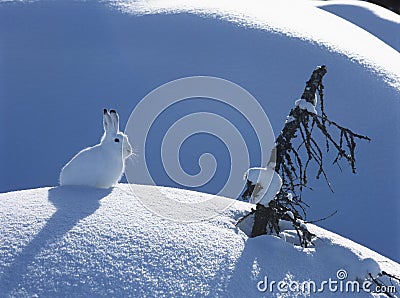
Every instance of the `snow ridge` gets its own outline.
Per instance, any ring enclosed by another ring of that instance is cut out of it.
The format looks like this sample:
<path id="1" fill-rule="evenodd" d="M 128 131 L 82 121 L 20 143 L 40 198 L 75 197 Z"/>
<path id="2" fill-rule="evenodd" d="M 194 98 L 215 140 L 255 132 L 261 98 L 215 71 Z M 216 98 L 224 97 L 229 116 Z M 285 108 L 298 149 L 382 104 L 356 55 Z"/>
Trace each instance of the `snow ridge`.
<path id="1" fill-rule="evenodd" d="M 388 84 L 396 88 L 400 88 L 400 66 L 392 61 L 398 60 L 399 53 L 375 36 L 355 25 L 335 15 L 317 8 L 308 0 L 283 0 L 274 2 L 258 0 L 243 1 L 211 0 L 200 1 L 192 0 L 171 0 L 167 1 L 159 0 L 134 1 L 130 0 L 110 0 L 108 3 L 124 12 L 134 14 L 167 14 L 190 13 L 206 17 L 219 18 L 242 26 L 259 29 L 306 40 L 327 48 L 334 52 L 338 52 L 366 66 L 385 78 Z M 312 18 L 306 19 L 309 14 Z"/>
<path id="2" fill-rule="evenodd" d="M 271 280 L 290 280 L 299 282 L 311 279 L 318 283 L 330 277 L 334 278 L 337 270 L 342 269 L 346 271 L 349 280 L 363 279 L 366 273 L 378 269 L 399 274 L 400 265 L 358 244 L 310 224 L 309 229 L 318 235 L 314 248 L 299 248 L 274 236 L 266 236 L 250 239 L 235 227 L 236 220 L 254 205 L 236 201 L 222 214 L 210 220 L 194 223 L 180 223 L 162 219 L 144 208 L 131 192 L 127 184 L 119 184 L 114 189 L 104 190 L 81 187 L 60 187 L 36 189 L 0 194 L 0 281 L 0 292 L 4 295 L 24 297 L 65 295 L 70 296 L 169 296 L 223 296 L 232 297 L 255 296 L 260 294 L 257 284 L 267 276 Z M 162 192 L 194 200 L 199 195 L 202 200 L 209 195 L 188 191 L 162 187 Z M 143 186 L 141 196 L 149 196 L 160 191 L 161 187 Z M 359 294 L 343 293 L 341 297 L 360 297 Z M 286 235 L 289 242 L 291 234 L 289 230 Z M 365 297 L 373 297 L 365 292 Z M 324 296 L 332 295 L 328 291 Z"/>

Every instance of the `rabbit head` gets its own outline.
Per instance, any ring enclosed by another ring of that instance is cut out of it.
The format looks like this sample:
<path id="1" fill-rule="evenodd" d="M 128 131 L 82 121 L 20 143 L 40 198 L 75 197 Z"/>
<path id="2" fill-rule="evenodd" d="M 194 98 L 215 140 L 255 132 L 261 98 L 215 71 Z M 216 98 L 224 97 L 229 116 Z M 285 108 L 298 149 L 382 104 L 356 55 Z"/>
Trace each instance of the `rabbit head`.
<path id="1" fill-rule="evenodd" d="M 102 137 L 101 142 L 102 146 L 108 146 L 116 149 L 111 150 L 118 150 L 121 154 L 124 160 L 133 154 L 133 150 L 127 136 L 123 133 L 119 131 L 119 116 L 115 110 L 110 110 L 104 109 L 103 114 L 103 123 L 104 133 Z"/>

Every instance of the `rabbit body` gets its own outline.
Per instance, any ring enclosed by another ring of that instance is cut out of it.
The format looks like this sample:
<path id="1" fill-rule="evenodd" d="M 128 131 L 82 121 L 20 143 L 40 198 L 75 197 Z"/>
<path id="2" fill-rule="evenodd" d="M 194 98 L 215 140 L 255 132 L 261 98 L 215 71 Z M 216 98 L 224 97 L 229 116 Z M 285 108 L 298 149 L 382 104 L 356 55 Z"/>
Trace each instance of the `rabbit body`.
<path id="1" fill-rule="evenodd" d="M 110 111 L 104 110 L 103 123 L 105 131 L 100 143 L 92 147 L 84 149 L 77 154 L 65 165 L 61 171 L 59 181 L 61 185 L 82 185 L 100 188 L 108 188 L 113 186 L 121 179 L 124 169 L 125 159 L 129 157 L 132 153 L 132 148 L 126 135 L 119 131 L 119 118 L 117 113 L 113 110 Z"/>

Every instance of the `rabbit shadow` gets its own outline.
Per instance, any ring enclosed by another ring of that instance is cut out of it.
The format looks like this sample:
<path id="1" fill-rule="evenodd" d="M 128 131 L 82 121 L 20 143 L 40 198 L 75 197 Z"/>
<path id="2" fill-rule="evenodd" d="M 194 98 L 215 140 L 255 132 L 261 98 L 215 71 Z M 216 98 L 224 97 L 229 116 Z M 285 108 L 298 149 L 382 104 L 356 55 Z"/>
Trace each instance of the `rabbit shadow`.
<path id="1" fill-rule="evenodd" d="M 32 241 L 30 241 L 16 257 L 11 265 L 4 273 L 2 277 L 0 275 L 0 294 L 7 296 L 12 295 L 12 291 L 17 287 L 23 287 L 29 291 L 29 281 L 25 280 L 29 278 L 28 273 L 30 265 L 34 264 L 41 251 L 52 246 L 51 245 L 59 241 L 80 221 L 93 214 L 100 206 L 100 200 L 110 194 L 113 189 L 98 189 L 89 187 L 73 186 L 62 186 L 52 188 L 48 190 L 48 199 L 55 207 L 56 211 L 51 217 Z M 47 265 L 42 263 L 41 266 L 45 267 Z"/>

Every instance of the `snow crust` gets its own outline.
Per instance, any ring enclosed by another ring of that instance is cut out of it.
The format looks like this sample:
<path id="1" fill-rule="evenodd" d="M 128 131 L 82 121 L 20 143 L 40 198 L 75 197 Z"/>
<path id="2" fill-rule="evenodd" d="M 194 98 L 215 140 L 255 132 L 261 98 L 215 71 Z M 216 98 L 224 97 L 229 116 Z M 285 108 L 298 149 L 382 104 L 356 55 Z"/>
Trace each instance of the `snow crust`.
<path id="1" fill-rule="evenodd" d="M 271 280 L 312 281 L 318 282 L 330 278 L 335 279 L 338 269 L 346 270 L 348 280 L 363 280 L 369 272 L 374 276 L 381 270 L 395 274 L 400 273 L 400 265 L 356 243 L 316 226 L 308 224 L 308 229 L 318 235 L 314 247 L 305 249 L 293 246 L 290 242 L 291 230 L 286 231 L 288 243 L 275 236 L 266 236 L 250 239 L 235 227 L 236 220 L 254 205 L 237 201 L 221 214 L 208 221 L 186 224 L 166 220 L 145 209 L 126 184 L 118 184 L 115 188 L 107 190 L 79 187 L 61 187 L 34 189 L 0 194 L 0 291 L 3 296 L 31 297 L 36 296 L 164 296 L 168 297 L 187 296 L 253 297 L 261 295 L 256 285 L 267 276 Z M 190 191 L 158 187 L 165 193 L 194 201 L 198 195 L 203 201 L 208 195 Z M 150 198 L 158 191 L 156 187 L 141 186 L 141 195 Z M 373 297 L 368 293 L 341 293 L 341 297 Z M 323 292 L 324 297 L 337 297 L 337 293 Z M 268 296 L 277 298 L 279 293 L 275 292 Z M 393 282 L 399 291 L 400 284 Z"/>

